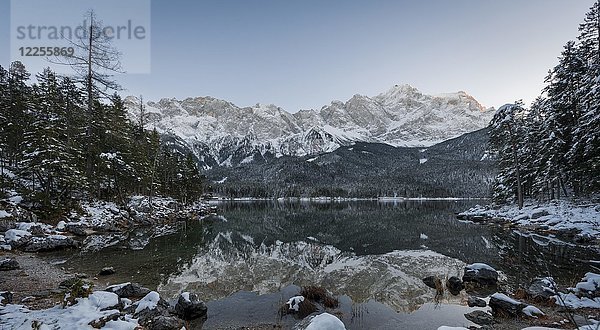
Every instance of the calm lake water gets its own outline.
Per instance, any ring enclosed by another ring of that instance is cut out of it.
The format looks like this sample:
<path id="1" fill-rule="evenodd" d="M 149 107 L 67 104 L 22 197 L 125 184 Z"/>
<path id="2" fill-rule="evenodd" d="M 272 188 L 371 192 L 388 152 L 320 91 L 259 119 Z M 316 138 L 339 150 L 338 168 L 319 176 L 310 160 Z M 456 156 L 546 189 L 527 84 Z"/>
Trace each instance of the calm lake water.
<path id="1" fill-rule="evenodd" d="M 535 276 L 552 274 L 559 283 L 570 284 L 592 268 L 584 260 L 599 260 L 597 252 L 546 237 L 522 234 L 497 227 L 477 225 L 456 220 L 455 213 L 465 210 L 478 202 L 472 201 L 428 201 L 303 203 L 263 202 L 230 202 L 218 204 L 220 215 L 182 226 L 173 234 L 150 239 L 143 231 L 133 233 L 121 243 L 93 252 L 81 252 L 76 255 L 54 254 L 48 257 L 75 271 L 96 274 L 102 267 L 113 266 L 118 273 L 100 279 L 108 284 L 134 281 L 159 291 L 164 298 L 173 299 L 182 291 L 192 291 L 208 302 L 209 314 L 204 329 L 227 328 L 264 324 L 280 324 L 286 329 L 298 321 L 291 316 L 280 316 L 278 310 L 285 301 L 299 292 L 301 286 L 312 285 L 323 286 L 339 297 L 341 303 L 336 312 L 349 329 L 437 329 L 439 325 L 462 326 L 472 325 L 462 315 L 472 309 L 465 306 L 464 297 L 445 297 L 440 305 L 433 302 L 434 291 L 423 284 L 421 279 L 429 275 L 458 276 L 466 263 L 485 262 L 504 272 L 512 286 L 528 283 Z"/>

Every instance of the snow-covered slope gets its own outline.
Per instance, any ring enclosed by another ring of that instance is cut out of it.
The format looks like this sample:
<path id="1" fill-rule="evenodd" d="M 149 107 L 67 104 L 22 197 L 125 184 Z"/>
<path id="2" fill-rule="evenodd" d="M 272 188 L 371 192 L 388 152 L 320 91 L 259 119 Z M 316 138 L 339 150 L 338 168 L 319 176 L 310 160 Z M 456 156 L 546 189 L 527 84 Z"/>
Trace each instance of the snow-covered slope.
<path id="1" fill-rule="evenodd" d="M 191 150 L 208 167 L 219 165 L 226 166 L 263 159 L 267 157 L 300 156 L 333 151 L 339 147 L 360 141 L 385 143 L 395 146 L 429 146 L 487 126 L 494 113 L 494 109 L 486 109 L 471 96 L 463 92 L 432 96 L 423 94 L 409 85 L 396 85 L 386 92 L 373 97 L 356 95 L 346 102 L 335 101 L 319 110 L 303 110 L 292 114 L 274 105 L 258 105 L 241 108 L 229 102 L 209 97 L 188 98 L 184 100 L 166 99 L 146 104 L 147 128 L 156 128 L 159 132 L 171 137 L 172 142 Z M 133 119 L 138 115 L 139 101 L 133 97 L 128 97 L 126 101 Z"/>

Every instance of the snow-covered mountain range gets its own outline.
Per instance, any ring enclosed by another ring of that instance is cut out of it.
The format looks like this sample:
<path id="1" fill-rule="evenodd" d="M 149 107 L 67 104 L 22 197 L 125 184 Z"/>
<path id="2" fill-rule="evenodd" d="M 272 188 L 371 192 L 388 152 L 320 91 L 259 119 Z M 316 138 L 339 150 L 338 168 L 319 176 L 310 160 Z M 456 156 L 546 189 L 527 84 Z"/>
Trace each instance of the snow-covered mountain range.
<path id="1" fill-rule="evenodd" d="M 210 97 L 187 98 L 183 100 L 163 99 L 157 102 L 147 102 L 144 109 L 147 113 L 146 128 L 155 128 L 161 133 L 171 138 L 172 142 L 192 151 L 206 167 L 235 165 L 250 162 L 259 158 L 287 156 L 301 156 L 333 151 L 341 146 L 351 145 L 355 142 L 367 142 L 384 143 L 394 146 L 429 146 L 487 126 L 494 113 L 494 108 L 485 109 L 476 99 L 464 92 L 436 95 L 426 95 L 410 85 L 395 85 L 386 92 L 373 97 L 357 95 L 345 102 L 334 101 L 318 110 L 304 110 L 294 113 L 290 113 L 274 105 L 257 105 L 250 107 L 239 107 L 230 102 Z M 133 118 L 139 115 L 140 101 L 134 97 L 127 97 L 126 103 Z"/>

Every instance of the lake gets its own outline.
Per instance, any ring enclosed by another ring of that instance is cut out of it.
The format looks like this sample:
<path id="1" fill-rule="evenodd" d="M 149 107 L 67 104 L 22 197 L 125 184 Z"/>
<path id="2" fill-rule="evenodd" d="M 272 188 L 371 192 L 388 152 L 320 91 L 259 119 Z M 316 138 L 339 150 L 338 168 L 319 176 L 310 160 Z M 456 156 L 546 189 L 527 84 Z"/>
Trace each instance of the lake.
<path id="1" fill-rule="evenodd" d="M 454 214 L 484 201 L 401 201 L 303 202 L 219 202 L 219 215 L 182 225 L 169 235 L 152 238 L 143 230 L 135 232 L 118 244 L 96 251 L 90 250 L 71 255 L 64 253 L 47 255 L 52 261 L 74 271 L 94 274 L 107 265 L 114 267 L 117 274 L 99 278 L 107 284 L 134 281 L 156 290 L 166 299 L 173 299 L 182 291 L 196 292 L 207 303 L 209 310 L 204 329 L 227 328 L 254 325 L 279 325 L 288 328 L 298 321 L 291 316 L 281 316 L 278 309 L 303 286 L 315 285 L 324 287 L 340 298 L 340 306 L 335 312 L 350 329 L 437 329 L 439 325 L 462 326 L 473 325 L 462 316 L 472 309 L 465 306 L 464 297 L 445 296 L 440 303 L 434 301 L 434 291 L 423 284 L 421 279 L 429 275 L 458 276 L 466 263 L 484 262 L 503 272 L 510 286 L 525 285 L 535 276 L 553 275 L 559 284 L 570 284 L 592 268 L 584 260 L 599 259 L 598 252 L 562 242 L 554 238 L 522 233 L 496 226 L 480 225 L 457 221 Z"/>

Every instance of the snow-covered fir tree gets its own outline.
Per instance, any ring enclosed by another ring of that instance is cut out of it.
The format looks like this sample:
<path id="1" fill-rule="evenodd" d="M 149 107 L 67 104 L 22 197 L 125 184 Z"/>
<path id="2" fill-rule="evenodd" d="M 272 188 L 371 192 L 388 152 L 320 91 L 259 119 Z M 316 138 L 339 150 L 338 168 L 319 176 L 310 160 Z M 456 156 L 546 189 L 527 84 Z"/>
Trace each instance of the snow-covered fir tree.
<path id="1" fill-rule="evenodd" d="M 545 199 L 551 199 L 567 196 L 588 196 L 600 192 L 600 90 L 600 1 L 596 1 L 580 26 L 580 34 L 577 41 L 570 41 L 566 44 L 557 64 L 549 73 L 543 93 L 532 105 L 530 109 L 519 109 L 511 105 L 502 107 L 495 116 L 490 125 L 491 130 L 490 141 L 492 148 L 499 154 L 498 163 L 500 169 L 494 193 L 496 201 L 503 202 L 518 200 L 520 195 Z M 523 184 L 519 188 L 519 180 Z"/>
<path id="2" fill-rule="evenodd" d="M 93 118 L 88 117 L 85 101 L 85 86 L 78 85 L 69 78 L 58 76 L 48 68 L 36 75 L 36 82 L 29 86 L 28 81 L 30 75 L 21 62 L 14 62 L 8 71 L 0 66 L 0 105 L 3 109 L 0 119 L 0 163 L 2 171 L 0 183 L 3 192 L 14 189 L 27 198 L 27 202 L 40 215 L 49 220 L 56 219 L 83 198 L 97 198 L 124 203 L 128 195 L 138 194 L 172 196 L 186 202 L 192 202 L 200 198 L 203 192 L 203 180 L 197 165 L 192 157 L 161 143 L 161 138 L 157 132 L 142 129 L 128 119 L 125 105 L 121 97 L 115 94 L 106 102 L 97 96 L 94 102 Z M 88 158 L 93 159 L 92 166 L 88 167 Z"/>

